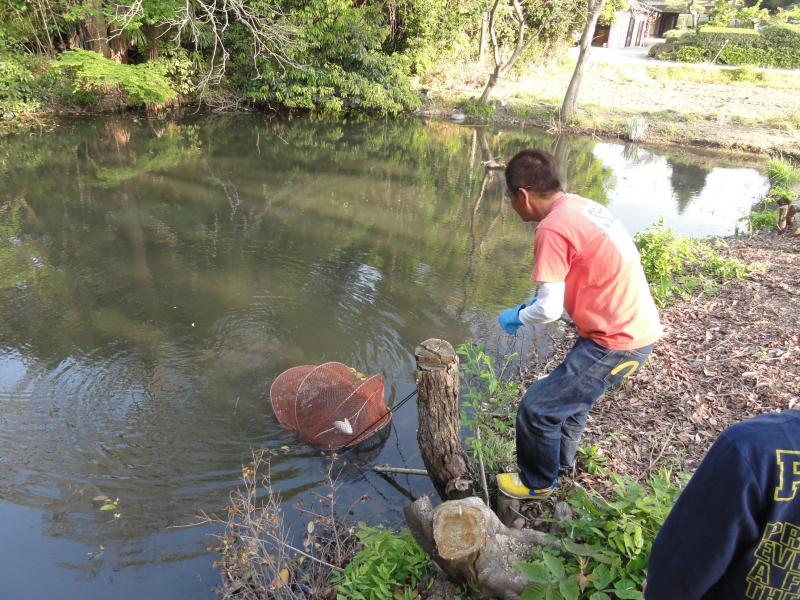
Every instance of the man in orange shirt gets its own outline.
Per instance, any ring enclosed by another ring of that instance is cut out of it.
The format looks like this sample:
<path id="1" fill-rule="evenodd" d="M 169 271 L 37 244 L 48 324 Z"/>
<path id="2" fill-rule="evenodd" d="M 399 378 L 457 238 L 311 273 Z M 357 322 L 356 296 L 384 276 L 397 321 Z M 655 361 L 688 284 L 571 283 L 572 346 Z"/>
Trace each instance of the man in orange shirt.
<path id="1" fill-rule="evenodd" d="M 634 374 L 650 353 L 663 330 L 641 266 L 639 254 L 628 233 L 606 208 L 594 202 L 563 191 L 553 157 L 545 151 L 525 150 L 514 156 L 504 172 L 512 206 L 523 221 L 537 221 L 532 279 L 539 282 L 538 292 L 530 304 L 521 304 L 502 312 L 498 320 L 504 331 L 513 335 L 520 326 L 555 321 L 566 311 L 575 323 L 579 338 L 560 366 L 527 389 L 518 409 L 516 423 L 516 441 L 519 472 L 497 475 L 498 487 L 502 493 L 515 498 L 547 497 L 555 488 L 559 471 L 571 470 L 588 413 L 597 398 L 609 387 Z"/>

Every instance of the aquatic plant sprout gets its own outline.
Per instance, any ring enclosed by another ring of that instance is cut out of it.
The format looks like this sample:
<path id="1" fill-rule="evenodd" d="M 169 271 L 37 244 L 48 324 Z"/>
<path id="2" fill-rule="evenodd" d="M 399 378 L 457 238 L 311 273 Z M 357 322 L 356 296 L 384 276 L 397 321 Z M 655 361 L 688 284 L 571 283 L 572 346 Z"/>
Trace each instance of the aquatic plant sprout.
<path id="1" fill-rule="evenodd" d="M 290 368 L 279 375 L 274 381 L 270 389 L 270 399 L 275 416 L 281 425 L 307 443 L 329 449 L 348 447 L 362 442 L 386 426 L 391 420 L 391 413 L 384 401 L 384 382 L 381 375 L 366 376 L 342 363 L 330 362 L 319 365 L 304 365 Z"/>

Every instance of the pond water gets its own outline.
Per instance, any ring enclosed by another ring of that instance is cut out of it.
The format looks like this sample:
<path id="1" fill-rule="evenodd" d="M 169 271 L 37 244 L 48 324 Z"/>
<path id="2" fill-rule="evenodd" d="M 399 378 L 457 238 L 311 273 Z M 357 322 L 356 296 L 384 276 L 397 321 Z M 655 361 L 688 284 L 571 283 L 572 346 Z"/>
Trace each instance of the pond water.
<path id="1" fill-rule="evenodd" d="M 481 160 L 504 158 L 527 146 L 549 147 L 562 160 L 569 189 L 607 204 L 632 232 L 661 219 L 686 235 L 729 234 L 767 183 L 754 167 L 715 156 L 658 152 L 623 143 L 551 137 L 539 131 L 480 128 L 414 120 L 343 123 L 271 120 L 256 115 L 159 122 L 129 117 L 67 122 L 54 131 L 11 137 L 0 142 L 0 510 L 0 597 L 80 599 L 211 598 L 216 579 L 210 527 L 179 527 L 196 522 L 198 511 L 220 511 L 254 448 L 273 448 L 272 478 L 290 513 L 294 502 L 320 490 L 327 460 L 283 431 L 272 416 L 267 391 L 274 376 L 292 365 L 337 360 L 368 373 L 383 373 L 389 403 L 412 391 L 413 347 L 422 340 L 437 336 L 455 343 L 477 337 L 501 348 L 505 342 L 493 322 L 497 311 L 530 295 L 531 232 L 504 201 L 502 173 L 482 169 Z M 366 456 L 354 456 L 342 475 L 341 506 L 365 494 L 353 518 L 397 523 L 407 493 L 419 495 L 432 489 L 426 479 L 403 477 L 397 487 L 359 466 L 359 462 L 422 466 L 415 440 L 415 409 L 411 402 L 397 414 L 385 442 Z M 119 499 L 118 516 L 97 509 L 90 499 L 100 494 Z"/>

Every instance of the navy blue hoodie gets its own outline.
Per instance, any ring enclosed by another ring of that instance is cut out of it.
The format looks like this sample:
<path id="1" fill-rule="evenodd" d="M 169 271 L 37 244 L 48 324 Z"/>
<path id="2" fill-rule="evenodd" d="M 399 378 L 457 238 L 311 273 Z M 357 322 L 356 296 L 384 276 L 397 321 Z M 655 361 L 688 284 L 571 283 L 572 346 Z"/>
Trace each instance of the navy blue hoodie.
<path id="1" fill-rule="evenodd" d="M 724 431 L 713 445 L 678 500 L 656 538 L 649 561 L 646 600 L 692 600 L 696 599 L 743 600 L 800 600 L 800 411 L 791 410 L 780 413 L 766 414 L 735 425 Z"/>

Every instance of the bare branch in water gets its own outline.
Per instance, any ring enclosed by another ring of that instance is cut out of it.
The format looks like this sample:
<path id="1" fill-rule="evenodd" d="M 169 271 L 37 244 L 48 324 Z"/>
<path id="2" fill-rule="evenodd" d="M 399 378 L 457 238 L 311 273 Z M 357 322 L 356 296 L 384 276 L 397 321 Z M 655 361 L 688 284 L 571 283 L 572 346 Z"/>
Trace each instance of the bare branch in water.
<path id="1" fill-rule="evenodd" d="M 336 456 L 332 458 L 326 473 L 327 494 L 315 494 L 316 501 L 311 509 L 299 509 L 309 518 L 304 537 L 302 549 L 290 543 L 289 531 L 285 524 L 280 498 L 271 487 L 269 456 L 263 451 L 254 451 L 251 464 L 244 467 L 242 473 L 242 486 L 231 494 L 227 514 L 224 518 L 202 514 L 203 522 L 225 525 L 225 532 L 218 536 L 220 557 L 216 564 L 220 570 L 222 582 L 217 591 L 220 598 L 242 600 L 302 600 L 335 597 L 335 591 L 331 583 L 332 575 L 341 571 L 356 551 L 357 544 L 354 525 L 341 518 L 335 508 L 335 501 L 338 485 L 334 467 Z"/>

